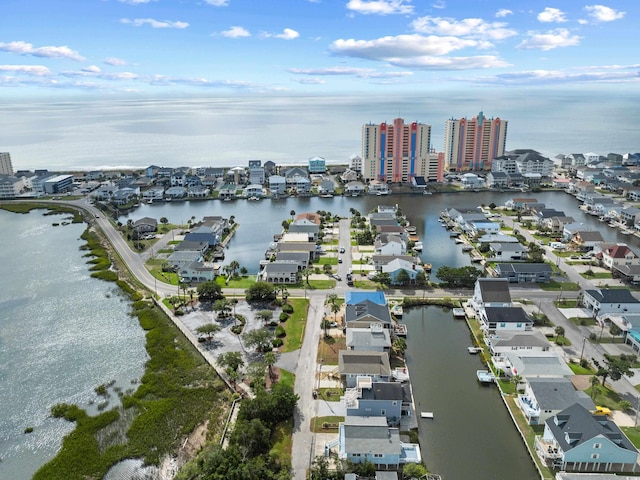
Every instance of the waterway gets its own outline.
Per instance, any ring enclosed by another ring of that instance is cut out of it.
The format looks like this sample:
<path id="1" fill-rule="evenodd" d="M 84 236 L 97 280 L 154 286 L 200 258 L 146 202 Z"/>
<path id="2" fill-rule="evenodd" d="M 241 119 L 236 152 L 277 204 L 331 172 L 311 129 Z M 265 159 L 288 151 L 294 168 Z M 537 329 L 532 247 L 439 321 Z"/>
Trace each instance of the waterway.
<path id="1" fill-rule="evenodd" d="M 135 220 L 148 216 L 158 220 L 163 217 L 176 224 L 186 224 L 189 219 L 201 220 L 205 215 L 218 215 L 229 218 L 232 214 L 240 225 L 226 251 L 226 261 L 236 260 L 251 273 L 257 273 L 260 260 L 264 258 L 264 252 L 273 240 L 273 235 L 280 233 L 282 221 L 288 219 L 292 209 L 297 213 L 323 210 L 342 216 L 350 216 L 352 207 L 364 215 L 380 205 L 398 205 L 416 229 L 425 246 L 421 256 L 423 262 L 432 264 L 434 274 L 441 265 L 458 267 L 470 264 L 470 256 L 461 251 L 438 221 L 439 213 L 449 207 L 472 208 L 493 203 L 502 205 L 511 198 L 524 196 L 537 198 L 541 202 L 545 202 L 547 207 L 562 211 L 584 225 L 586 229 L 599 230 L 605 240 L 613 242 L 625 242 L 636 247 L 640 246 L 640 239 L 633 236 L 625 236 L 577 208 L 580 204 L 574 197 L 562 192 L 545 192 L 536 194 L 516 192 L 467 192 L 462 193 L 423 195 L 400 195 L 322 198 L 318 197 L 288 198 L 275 201 L 266 199 L 256 202 L 241 200 L 226 202 L 217 200 L 172 202 L 168 203 L 144 204 L 119 219 L 123 224 L 129 219 Z"/>
<path id="2" fill-rule="evenodd" d="M 61 222 L 69 215 L 43 216 L 42 209 L 23 215 L 0 210 L 0 230 L 2 234 L 2 247 L 0 251 L 0 275 L 2 279 L 0 300 L 0 479 L 27 480 L 59 450 L 63 437 L 74 428 L 74 424 L 50 417 L 50 406 L 63 402 L 77 404 L 93 415 L 105 398 L 95 395 L 95 387 L 115 381 L 109 392 L 107 409 L 119 403 L 115 387 L 124 391 L 137 388 L 136 382 L 142 375 L 147 358 L 144 333 L 135 317 L 130 316 L 130 302 L 121 296 L 115 284 L 91 278 L 84 252 L 78 248 L 86 242 L 79 238 L 86 227 L 85 223 L 53 227 L 53 222 Z M 26 427 L 33 427 L 33 433 L 24 434 Z"/>
<path id="3" fill-rule="evenodd" d="M 434 412 L 434 419 L 419 419 L 419 437 L 424 461 L 431 472 L 440 474 L 446 480 L 508 479 L 537 480 L 539 476 L 522 440 L 517 431 L 495 385 L 481 385 L 476 378 L 476 370 L 483 367 L 478 355 L 469 355 L 467 348 L 471 343 L 468 327 L 464 320 L 455 320 L 449 311 L 436 307 L 424 307 L 405 311 L 403 321 L 408 329 L 406 360 L 411 377 L 416 410 Z"/>

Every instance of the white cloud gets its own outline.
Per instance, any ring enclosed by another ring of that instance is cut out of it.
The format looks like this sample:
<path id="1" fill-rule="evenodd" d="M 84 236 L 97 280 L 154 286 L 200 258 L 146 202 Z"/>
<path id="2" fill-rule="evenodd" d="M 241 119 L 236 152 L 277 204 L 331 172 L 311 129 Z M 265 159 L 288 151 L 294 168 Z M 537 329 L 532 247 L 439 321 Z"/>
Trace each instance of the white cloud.
<path id="1" fill-rule="evenodd" d="M 289 28 L 285 28 L 282 33 L 277 34 L 264 32 L 260 35 L 265 38 L 277 38 L 287 40 L 291 40 L 295 39 L 299 37 L 299 32 Z"/>
<path id="2" fill-rule="evenodd" d="M 414 10 L 413 6 L 409 4 L 409 0 L 349 0 L 346 6 L 346 8 L 357 13 L 364 14 L 376 14 L 380 15 L 399 14 L 411 14 Z"/>
<path id="3" fill-rule="evenodd" d="M 240 26 L 233 26 L 229 29 L 221 32 L 221 35 L 225 37 L 232 38 L 250 37 L 251 35 L 249 31 L 244 28 Z"/>
<path id="4" fill-rule="evenodd" d="M 405 77 L 413 75 L 413 72 L 408 71 L 382 72 L 370 68 L 348 67 L 337 66 L 335 67 L 308 69 L 296 68 L 287 69 L 291 73 L 305 75 L 330 76 L 355 76 L 361 78 L 390 78 Z"/>
<path id="5" fill-rule="evenodd" d="M 431 5 L 434 8 L 438 9 L 442 9 L 446 8 L 446 2 L 443 0 L 438 0 Z"/>
<path id="6" fill-rule="evenodd" d="M 591 5 L 589 6 L 585 6 L 585 11 L 587 11 L 588 15 L 596 21 L 601 22 L 608 22 L 623 18 L 626 12 L 617 11 L 609 7 L 601 5 Z"/>
<path id="7" fill-rule="evenodd" d="M 31 43 L 20 41 L 13 41 L 15 42 L 4 43 L 0 43 L 0 51 L 4 51 L 21 55 L 30 55 L 38 57 L 53 58 L 64 58 L 79 61 L 86 60 L 77 51 L 73 50 L 66 46 L 46 46 L 34 48 Z"/>
<path id="8" fill-rule="evenodd" d="M 321 85 L 326 84 L 326 81 L 320 78 L 314 77 L 305 77 L 301 78 L 293 79 L 298 83 L 302 84 L 317 85 Z"/>
<path id="9" fill-rule="evenodd" d="M 537 17 L 538 21 L 545 23 L 553 22 L 558 23 L 566 22 L 565 13 L 559 9 L 550 7 L 546 7 L 543 11 L 538 14 Z"/>
<path id="10" fill-rule="evenodd" d="M 545 51 L 551 50 L 555 48 L 562 47 L 575 46 L 579 45 L 581 37 L 570 34 L 569 30 L 565 29 L 556 29 L 545 33 L 529 32 L 529 37 L 521 42 L 516 48 L 521 49 L 539 49 Z"/>
<path id="11" fill-rule="evenodd" d="M 133 5 L 147 4 L 148 3 L 158 1 L 156 0 L 117 0 L 121 3 L 123 3 Z"/>
<path id="12" fill-rule="evenodd" d="M 223 6 L 228 6 L 229 2 L 229 0 L 205 0 L 205 3 L 209 5 L 218 7 Z"/>
<path id="13" fill-rule="evenodd" d="M 0 72 L 8 72 L 20 74 L 24 74 L 34 76 L 47 76 L 52 75 L 50 71 L 47 67 L 43 66 L 35 65 L 0 65 Z"/>
<path id="14" fill-rule="evenodd" d="M 469 47 L 476 47 L 481 43 L 475 40 L 452 37 L 425 36 L 416 34 L 410 35 L 388 36 L 372 40 L 339 39 L 333 42 L 330 49 L 334 54 L 376 60 L 383 60 L 394 57 L 409 57 L 425 55 L 444 55 L 454 51 Z"/>
<path id="15" fill-rule="evenodd" d="M 127 64 L 128 63 L 124 60 L 119 58 L 113 57 L 109 57 L 104 59 L 104 63 L 109 65 L 116 66 L 122 66 Z"/>
<path id="16" fill-rule="evenodd" d="M 483 56 L 453 57 L 422 56 L 410 58 L 389 58 L 388 62 L 394 65 L 407 68 L 412 68 L 430 70 L 466 70 L 475 69 L 502 68 L 510 66 L 507 62 L 493 55 L 487 55 Z"/>
<path id="17" fill-rule="evenodd" d="M 129 24 L 138 27 L 145 25 L 149 25 L 153 28 L 170 28 L 183 29 L 188 27 L 190 23 L 179 21 L 160 21 L 150 18 L 144 18 L 132 19 L 124 18 L 119 21 L 124 24 Z"/>
<path id="18" fill-rule="evenodd" d="M 92 65 L 91 66 L 83 68 L 82 71 L 92 73 L 96 73 L 96 74 L 101 72 L 101 70 L 98 66 Z"/>
<path id="19" fill-rule="evenodd" d="M 496 18 L 503 18 L 509 15 L 512 15 L 513 13 L 511 10 L 507 9 L 501 9 L 497 11 L 495 15 Z"/>
<path id="20" fill-rule="evenodd" d="M 588 71 L 560 70 L 534 70 L 514 72 L 501 74 L 489 77 L 479 77 L 470 80 L 474 83 L 487 84 L 518 84 L 522 85 L 531 84 L 539 85 L 544 84 L 575 83 L 617 83 L 640 82 L 640 77 L 633 67 L 638 66 L 628 66 L 621 69 L 615 68 L 611 71 L 609 66 L 601 67 L 589 67 Z M 622 69 L 633 69 L 635 71 L 622 71 Z"/>
<path id="21" fill-rule="evenodd" d="M 493 40 L 499 40 L 510 37 L 517 34 L 514 30 L 506 28 L 507 23 L 499 22 L 489 23 L 479 18 L 470 18 L 459 20 L 460 21 L 450 18 L 425 16 L 416 19 L 410 24 L 415 31 L 422 33 L 431 33 L 439 35 L 445 35 L 487 38 Z"/>

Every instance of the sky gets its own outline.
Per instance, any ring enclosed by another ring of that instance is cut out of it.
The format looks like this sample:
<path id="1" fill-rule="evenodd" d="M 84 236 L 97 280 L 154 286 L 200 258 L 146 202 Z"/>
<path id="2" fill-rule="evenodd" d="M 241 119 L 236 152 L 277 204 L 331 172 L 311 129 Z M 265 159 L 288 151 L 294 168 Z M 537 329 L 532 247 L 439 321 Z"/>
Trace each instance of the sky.
<path id="1" fill-rule="evenodd" d="M 504 88 L 556 87 L 616 91 L 638 87 L 640 64 L 636 39 L 640 9 L 638 0 L 610 0 L 605 3 L 575 0 L 540 1 L 478 0 L 1 0 L 0 5 L 0 99 L 49 97 L 57 95 L 162 95 L 179 94 L 228 95 L 233 93 L 327 95 L 342 94 L 379 94 L 481 87 Z"/>

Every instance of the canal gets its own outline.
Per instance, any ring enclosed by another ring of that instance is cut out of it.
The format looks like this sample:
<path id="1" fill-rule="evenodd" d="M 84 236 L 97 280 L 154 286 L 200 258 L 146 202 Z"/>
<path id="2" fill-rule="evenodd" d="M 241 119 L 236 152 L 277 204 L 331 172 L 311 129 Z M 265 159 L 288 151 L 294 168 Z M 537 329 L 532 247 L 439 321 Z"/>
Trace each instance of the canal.
<path id="1" fill-rule="evenodd" d="M 470 264 L 470 257 L 461 251 L 438 221 L 439 213 L 446 208 L 472 208 L 493 203 L 502 205 L 511 198 L 524 196 L 535 197 L 538 201 L 546 203 L 547 207 L 562 211 L 584 225 L 586 229 L 599 230 L 606 241 L 615 242 L 624 242 L 636 247 L 640 247 L 640 239 L 634 236 L 625 236 L 577 208 L 579 204 L 575 198 L 562 192 L 539 193 L 503 192 L 472 192 L 428 195 L 392 195 L 384 197 L 375 196 L 322 198 L 318 197 L 288 198 L 275 201 L 265 199 L 259 202 L 240 200 L 225 202 L 216 200 L 175 202 L 143 205 L 118 219 L 123 223 L 145 217 L 160 218 L 165 217 L 173 224 L 186 224 L 189 219 L 201 220 L 204 216 L 219 215 L 228 218 L 233 215 L 240 226 L 229 245 L 226 254 L 226 261 L 236 260 L 252 274 L 258 273 L 259 263 L 274 235 L 280 233 L 282 221 L 289 218 L 291 210 L 297 213 L 322 210 L 346 217 L 351 215 L 351 207 L 365 214 L 376 208 L 378 204 L 391 205 L 397 204 L 415 227 L 425 247 L 421 255 L 423 262 L 432 264 L 434 274 L 440 266 L 460 267 Z"/>
<path id="2" fill-rule="evenodd" d="M 504 479 L 535 480 L 540 477 L 519 434 L 516 429 L 495 385 L 481 385 L 476 378 L 476 370 L 483 368 L 479 356 L 469 354 L 466 348 L 472 344 L 469 330 L 464 320 L 454 320 L 452 313 L 445 309 L 431 306 L 405 310 L 403 321 L 408 329 L 406 358 L 412 382 L 413 393 L 417 411 L 429 411 L 434 413 L 434 419 L 418 419 L 420 444 L 424 461 L 431 472 L 439 474 L 446 480 Z"/>

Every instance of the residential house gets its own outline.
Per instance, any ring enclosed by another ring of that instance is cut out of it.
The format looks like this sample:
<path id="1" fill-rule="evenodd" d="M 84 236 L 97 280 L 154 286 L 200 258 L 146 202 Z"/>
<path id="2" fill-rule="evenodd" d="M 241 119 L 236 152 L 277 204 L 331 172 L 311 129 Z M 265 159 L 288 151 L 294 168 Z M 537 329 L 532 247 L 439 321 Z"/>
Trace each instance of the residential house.
<path id="1" fill-rule="evenodd" d="M 315 243 L 309 242 L 277 242 L 275 249 L 275 253 L 277 254 L 281 252 L 303 252 L 307 253 L 308 258 L 310 262 L 317 257 L 320 251 Z"/>
<path id="2" fill-rule="evenodd" d="M 297 263 L 293 261 L 275 261 L 265 264 L 263 269 L 258 275 L 261 281 L 277 284 L 294 284 L 299 282 L 299 267 Z"/>
<path id="3" fill-rule="evenodd" d="M 178 274 L 182 282 L 201 282 L 214 280 L 216 275 L 216 271 L 213 264 L 206 262 L 197 261 L 182 267 L 178 270 Z"/>
<path id="4" fill-rule="evenodd" d="M 264 196 L 264 192 L 263 188 L 261 184 L 250 184 L 244 188 L 243 193 L 243 197 L 248 198 L 261 198 Z"/>
<path id="5" fill-rule="evenodd" d="M 371 324 L 381 323 L 386 329 L 391 328 L 392 324 L 391 316 L 389 308 L 386 304 L 379 304 L 367 299 L 356 304 L 347 304 L 345 310 L 345 323 L 348 328 L 369 328 Z"/>
<path id="6" fill-rule="evenodd" d="M 479 312 L 479 318 L 482 329 L 490 333 L 499 332 L 503 330 L 516 331 L 520 331 L 531 330 L 533 326 L 533 322 L 521 307 L 494 307 L 486 306 Z"/>
<path id="7" fill-rule="evenodd" d="M 628 289 L 587 289 L 583 291 L 583 304 L 589 313 L 596 317 L 606 314 L 616 313 L 620 314 L 625 313 L 640 313 L 640 301 L 634 297 Z"/>
<path id="8" fill-rule="evenodd" d="M 633 227 L 640 222 L 640 209 L 635 207 L 628 207 L 620 210 L 620 221 L 629 227 Z"/>
<path id="9" fill-rule="evenodd" d="M 549 467 L 565 471 L 600 472 L 633 472 L 637 471 L 638 451 L 627 437 L 613 421 L 602 415 L 596 415 L 577 403 L 546 420 L 544 432 L 541 436 L 536 436 L 534 444 L 537 454 Z"/>
<path id="10" fill-rule="evenodd" d="M 308 160 L 308 169 L 309 173 L 317 174 L 318 173 L 322 174 L 326 172 L 326 161 L 323 157 L 315 156 Z"/>
<path id="11" fill-rule="evenodd" d="M 142 198 L 150 203 L 154 201 L 162 201 L 164 198 L 164 187 L 152 187 L 142 192 Z"/>
<path id="12" fill-rule="evenodd" d="M 367 376 L 367 381 L 361 383 L 356 387 L 346 390 L 344 395 L 341 399 L 345 406 L 346 416 L 375 417 L 384 417 L 389 425 L 399 426 L 405 402 L 406 391 L 405 386 L 408 383 L 392 382 L 372 382 Z M 407 404 L 411 402 L 410 398 L 408 398 Z"/>
<path id="13" fill-rule="evenodd" d="M 235 184 L 225 183 L 219 188 L 218 193 L 218 198 L 224 200 L 230 200 L 236 198 L 237 187 Z"/>
<path id="14" fill-rule="evenodd" d="M 249 163 L 249 183 L 262 186 L 265 182 L 265 169 L 261 164 L 261 160 L 250 160 Z"/>
<path id="15" fill-rule="evenodd" d="M 593 250 L 595 246 L 603 242 L 604 240 L 600 232 L 598 231 L 582 230 L 574 232 L 571 241 L 576 247 L 582 251 L 589 251 Z"/>
<path id="16" fill-rule="evenodd" d="M 506 278 L 511 283 L 531 282 L 536 283 L 544 283 L 550 281 L 552 270 L 551 266 L 546 263 L 498 263 L 494 268 L 498 277 L 501 278 Z"/>
<path id="17" fill-rule="evenodd" d="M 492 233 L 483 235 L 477 239 L 477 242 L 481 244 L 484 243 L 519 243 L 519 240 L 514 236 L 508 235 L 501 233 Z"/>
<path id="18" fill-rule="evenodd" d="M 615 324 L 620 328 L 624 341 L 632 347 L 635 352 L 640 352 L 640 314 L 632 313 L 625 313 L 623 314 L 609 314 L 604 316 L 603 320 L 603 324 Z"/>
<path id="19" fill-rule="evenodd" d="M 283 195 L 286 191 L 286 179 L 282 176 L 276 175 L 272 175 L 268 177 L 269 188 L 272 195 Z"/>
<path id="20" fill-rule="evenodd" d="M 371 323 L 369 328 L 350 328 L 346 329 L 346 342 L 347 350 L 382 352 L 389 352 L 391 348 L 391 337 L 388 329 L 383 328 L 382 324 Z"/>
<path id="21" fill-rule="evenodd" d="M 362 195 L 365 191 L 365 186 L 362 182 L 358 181 L 351 181 L 346 184 L 344 190 L 344 195 L 351 196 L 357 196 Z"/>
<path id="22" fill-rule="evenodd" d="M 614 277 L 617 277 L 630 284 L 635 285 L 640 284 L 640 265 L 635 264 L 633 265 L 619 265 L 614 267 L 612 272 Z"/>
<path id="23" fill-rule="evenodd" d="M 314 242 L 318 241 L 318 235 L 320 230 L 320 226 L 316 224 L 299 223 L 295 221 L 289 225 L 288 233 L 303 233 L 307 235 L 307 241 Z"/>
<path id="24" fill-rule="evenodd" d="M 275 256 L 274 260 L 282 262 L 293 262 L 298 266 L 298 270 L 300 271 L 309 266 L 309 254 L 306 252 L 298 252 L 292 251 L 288 252 L 278 252 Z"/>
<path id="25" fill-rule="evenodd" d="M 355 388 L 362 377 L 370 377 L 372 381 L 383 381 L 388 382 L 391 378 L 391 370 L 389 360 L 389 356 L 387 352 L 358 351 L 344 350 L 340 350 L 338 370 L 343 383 L 346 388 Z"/>
<path id="26" fill-rule="evenodd" d="M 526 331 L 516 330 L 501 330 L 496 333 L 484 336 L 484 341 L 493 356 L 499 356 L 505 353 L 515 351 L 544 352 L 549 350 L 551 345 L 545 336 L 538 331 L 530 330 Z"/>
<path id="27" fill-rule="evenodd" d="M 627 244 L 615 244 L 606 247 L 596 254 L 597 258 L 599 259 L 602 266 L 610 270 L 614 270 L 615 267 L 622 266 L 640 265 L 640 258 Z"/>
<path id="28" fill-rule="evenodd" d="M 485 182 L 484 178 L 472 173 L 466 173 L 461 176 L 462 187 L 465 189 L 479 189 L 484 187 Z"/>
<path id="29" fill-rule="evenodd" d="M 492 363 L 497 370 L 501 371 L 508 377 L 512 377 L 518 375 L 526 379 L 533 378 L 545 378 L 570 377 L 574 375 L 572 371 L 563 359 L 558 356 L 554 351 L 540 352 L 529 352 L 521 351 L 506 352 L 499 356 L 495 356 L 491 358 Z"/>
<path id="30" fill-rule="evenodd" d="M 349 290 L 345 292 L 345 305 L 355 305 L 365 301 L 369 301 L 379 305 L 387 306 L 387 301 L 384 292 L 380 291 L 357 291 Z"/>
<path id="31" fill-rule="evenodd" d="M 168 263 L 173 266 L 179 271 L 188 267 L 194 262 L 202 262 L 203 260 L 201 253 L 197 251 L 183 250 L 177 250 L 170 254 L 167 260 Z"/>
<path id="32" fill-rule="evenodd" d="M 204 256 L 206 252 L 209 248 L 209 244 L 204 241 L 191 241 L 183 240 L 178 244 L 174 246 L 174 251 L 193 251 L 198 252 L 200 256 Z"/>
<path id="33" fill-rule="evenodd" d="M 358 170 L 350 169 L 348 169 L 340 175 L 340 180 L 345 184 L 358 180 L 359 176 Z"/>
<path id="34" fill-rule="evenodd" d="M 381 267 L 381 272 L 389 274 L 392 285 L 396 285 L 415 284 L 418 274 L 424 273 L 423 266 L 415 264 L 415 261 L 408 261 L 397 257 Z"/>
<path id="35" fill-rule="evenodd" d="M 528 258 L 528 247 L 525 246 L 519 243 L 492 243 L 488 245 L 493 255 L 492 261 L 503 262 L 511 262 L 515 260 L 524 260 Z"/>
<path id="36" fill-rule="evenodd" d="M 485 220 L 483 221 L 474 221 L 470 222 L 470 229 L 468 233 L 472 236 L 477 236 L 483 234 L 498 234 L 500 231 L 500 223 Z"/>
<path id="37" fill-rule="evenodd" d="M 477 314 L 482 308 L 489 307 L 511 307 L 512 303 L 507 279 L 485 278 L 479 278 L 475 284 L 473 297 L 469 300 Z"/>
<path id="38" fill-rule="evenodd" d="M 19 195 L 23 185 L 23 180 L 14 176 L 4 175 L 0 175 L 0 198 L 13 198 Z"/>
<path id="39" fill-rule="evenodd" d="M 305 212 L 297 215 L 294 222 L 298 224 L 311 224 L 322 225 L 322 217 L 318 213 L 314 212 Z"/>
<path id="40" fill-rule="evenodd" d="M 538 204 L 537 198 L 517 197 L 509 200 L 504 203 L 506 208 L 518 211 L 524 211 L 529 210 L 529 205 L 534 204 Z"/>
<path id="41" fill-rule="evenodd" d="M 389 234 L 379 234 L 375 240 L 374 245 L 374 255 L 405 255 L 407 252 L 407 245 L 400 236 Z"/>
<path id="42" fill-rule="evenodd" d="M 153 232 L 157 231 L 157 221 L 153 218 L 148 217 L 144 217 L 133 222 L 133 228 L 140 234 L 146 233 Z"/>
<path id="43" fill-rule="evenodd" d="M 219 237 L 215 234 L 210 231 L 207 227 L 200 226 L 195 228 L 194 230 L 190 232 L 185 234 L 184 239 L 186 241 L 205 242 L 210 248 L 216 246 L 219 242 Z"/>
<path id="44" fill-rule="evenodd" d="M 335 182 L 331 179 L 323 179 L 318 189 L 318 193 L 321 195 L 331 195 L 335 193 Z"/>
<path id="45" fill-rule="evenodd" d="M 586 409 L 590 411 L 595 411 L 595 405 L 591 398 L 583 391 L 577 391 L 570 379 L 565 377 L 549 378 L 538 378 L 532 377 L 525 380 L 525 388 L 523 394 L 518 395 L 518 405 L 527 419 L 528 423 L 532 425 L 542 424 L 549 418 L 555 415 L 577 403 L 581 405 Z"/>
<path id="46" fill-rule="evenodd" d="M 399 430 L 388 426 L 386 418 L 382 417 L 370 417 L 348 416 L 340 423 L 339 428 L 338 438 L 332 442 L 325 444 L 325 456 L 329 456 L 331 449 L 337 447 L 338 458 L 355 463 L 371 462 L 377 470 L 397 470 L 406 463 L 421 463 L 421 457 L 419 444 L 405 444 L 400 439 Z"/>
<path id="47" fill-rule="evenodd" d="M 186 197 L 187 195 L 187 190 L 185 187 L 179 186 L 175 186 L 168 188 L 165 192 L 165 197 L 168 199 L 182 199 Z"/>
<path id="48" fill-rule="evenodd" d="M 493 171 L 488 173 L 486 178 L 486 182 L 489 188 L 505 188 L 510 185 L 508 173 L 504 172 Z"/>

